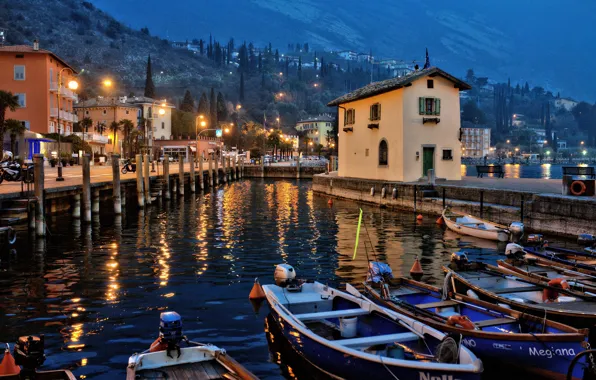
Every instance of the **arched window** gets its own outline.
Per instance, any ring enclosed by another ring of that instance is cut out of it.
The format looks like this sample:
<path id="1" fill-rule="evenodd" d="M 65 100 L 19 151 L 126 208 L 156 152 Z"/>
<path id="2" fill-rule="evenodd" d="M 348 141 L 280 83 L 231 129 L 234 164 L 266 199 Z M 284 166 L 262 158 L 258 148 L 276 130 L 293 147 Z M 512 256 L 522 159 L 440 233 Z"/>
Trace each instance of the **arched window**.
<path id="1" fill-rule="evenodd" d="M 379 144 L 379 165 L 388 165 L 388 148 L 387 141 L 383 139 Z"/>

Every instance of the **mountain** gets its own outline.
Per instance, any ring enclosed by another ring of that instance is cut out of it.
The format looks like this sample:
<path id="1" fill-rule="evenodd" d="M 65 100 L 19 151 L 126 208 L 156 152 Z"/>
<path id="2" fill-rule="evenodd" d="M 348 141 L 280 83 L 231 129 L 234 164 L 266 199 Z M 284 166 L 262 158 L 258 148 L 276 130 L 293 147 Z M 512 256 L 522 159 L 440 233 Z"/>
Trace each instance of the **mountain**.
<path id="1" fill-rule="evenodd" d="M 238 40 L 252 41 L 259 47 L 271 41 L 275 46 L 285 46 L 289 43 L 305 42 L 317 49 L 350 49 L 367 52 L 371 50 L 377 56 L 407 60 L 423 60 L 425 47 L 429 48 L 432 63 L 463 77 L 467 68 L 472 68 L 479 74 L 499 81 L 528 82 L 533 86 L 542 86 L 556 93 L 560 91 L 562 95 L 592 101 L 596 100 L 596 81 L 588 70 L 596 58 L 596 52 L 591 46 L 594 33 L 592 28 L 596 6 L 596 2 L 585 0 L 562 3 L 557 0 L 544 0 L 540 2 L 512 0 L 464 0 L 446 2 L 442 0 L 379 0 L 373 1 L 339 0 L 220 0 L 211 2 L 190 0 L 175 0 L 165 3 L 159 0 L 89 0 L 136 30 L 147 26 L 151 32 L 172 40 L 181 40 L 206 37 L 211 33 L 221 41 L 233 36 Z"/>

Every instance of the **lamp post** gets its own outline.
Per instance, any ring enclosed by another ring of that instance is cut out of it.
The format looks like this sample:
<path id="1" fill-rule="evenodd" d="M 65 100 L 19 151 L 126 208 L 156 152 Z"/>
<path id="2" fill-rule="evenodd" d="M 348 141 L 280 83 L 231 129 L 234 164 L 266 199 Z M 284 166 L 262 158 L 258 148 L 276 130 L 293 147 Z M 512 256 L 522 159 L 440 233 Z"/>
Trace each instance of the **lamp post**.
<path id="1" fill-rule="evenodd" d="M 60 111 L 61 89 L 63 84 L 62 81 L 62 73 L 66 70 L 70 70 L 74 76 L 74 71 L 68 67 L 64 67 L 59 71 L 58 78 L 57 106 L 57 116 L 58 138 L 58 169 L 56 181 L 64 181 L 62 174 L 61 144 L 61 139 L 60 116 Z M 78 82 L 73 79 L 68 82 L 68 88 L 74 91 L 78 88 L 79 85 Z"/>

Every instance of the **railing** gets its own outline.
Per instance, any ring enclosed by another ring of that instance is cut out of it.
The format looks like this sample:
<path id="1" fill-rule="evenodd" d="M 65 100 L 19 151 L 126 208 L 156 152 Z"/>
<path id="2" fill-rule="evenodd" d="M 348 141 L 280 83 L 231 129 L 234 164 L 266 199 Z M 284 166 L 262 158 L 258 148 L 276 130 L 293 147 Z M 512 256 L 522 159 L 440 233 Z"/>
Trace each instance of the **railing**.
<path id="1" fill-rule="evenodd" d="M 95 133 L 91 133 L 75 132 L 74 134 L 82 139 L 84 138 L 85 141 L 90 142 L 94 142 L 98 143 L 107 144 L 109 140 L 108 136 L 98 135 L 100 134 Z"/>
<path id="2" fill-rule="evenodd" d="M 50 108 L 50 117 L 57 117 L 58 115 L 58 109 L 56 108 Z"/>

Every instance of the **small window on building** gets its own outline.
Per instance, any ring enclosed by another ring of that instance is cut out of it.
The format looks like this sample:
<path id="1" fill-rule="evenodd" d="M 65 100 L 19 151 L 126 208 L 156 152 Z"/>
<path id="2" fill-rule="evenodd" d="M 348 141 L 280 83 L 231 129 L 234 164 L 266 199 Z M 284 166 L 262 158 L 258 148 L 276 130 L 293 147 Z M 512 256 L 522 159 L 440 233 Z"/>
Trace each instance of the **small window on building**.
<path id="1" fill-rule="evenodd" d="M 126 115 L 129 115 L 129 111 L 127 110 L 125 111 Z"/>
<path id="2" fill-rule="evenodd" d="M 379 165 L 388 165 L 388 146 L 386 140 L 382 140 L 379 144 Z"/>
<path id="3" fill-rule="evenodd" d="M 20 81 L 25 80 L 25 66 L 23 65 L 15 65 L 14 68 L 14 80 L 18 80 Z"/>
<path id="4" fill-rule="evenodd" d="M 165 136 L 161 136 L 161 140 L 165 140 Z"/>
<path id="5" fill-rule="evenodd" d="M 345 109 L 344 120 L 344 125 L 350 125 L 355 123 L 355 109 L 347 109 L 346 111 Z"/>
<path id="6" fill-rule="evenodd" d="M 431 98 L 419 97 L 419 115 L 433 115 L 440 116 L 440 108 L 441 106 L 440 99 L 436 98 Z"/>
<path id="7" fill-rule="evenodd" d="M 380 103 L 376 103 L 376 104 L 371 105 L 370 110 L 370 120 L 373 121 L 377 121 L 381 119 L 381 107 Z"/>
<path id="8" fill-rule="evenodd" d="M 451 149 L 443 149 L 442 154 L 442 159 L 445 160 L 453 160 L 452 151 Z"/>
<path id="9" fill-rule="evenodd" d="M 107 110 L 104 109 L 103 112 L 104 116 L 105 115 L 107 114 Z"/>
<path id="10" fill-rule="evenodd" d="M 428 79 L 427 82 L 427 88 L 431 89 L 434 88 L 434 80 L 430 79 Z"/>
<path id="11" fill-rule="evenodd" d="M 369 148 L 365 149 L 365 157 L 368 157 L 369 155 L 369 149 L 367 149 Z"/>
<path id="12" fill-rule="evenodd" d="M 26 107 L 26 94 L 22 93 L 17 93 L 14 95 L 18 97 L 18 103 L 20 108 L 22 108 Z"/>
<path id="13" fill-rule="evenodd" d="M 161 129 L 165 129 L 165 122 L 162 122 L 161 125 Z"/>

